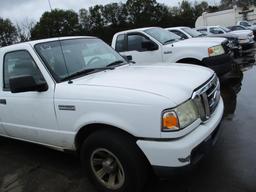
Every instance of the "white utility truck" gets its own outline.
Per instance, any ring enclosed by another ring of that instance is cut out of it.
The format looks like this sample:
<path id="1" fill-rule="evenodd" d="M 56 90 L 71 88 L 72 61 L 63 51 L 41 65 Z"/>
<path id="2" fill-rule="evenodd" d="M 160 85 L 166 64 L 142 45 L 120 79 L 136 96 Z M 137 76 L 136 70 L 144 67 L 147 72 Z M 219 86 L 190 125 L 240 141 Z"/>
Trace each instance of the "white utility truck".
<path id="1" fill-rule="evenodd" d="M 207 12 L 202 13 L 202 15 L 198 17 L 195 23 L 195 26 L 196 28 L 204 26 L 209 26 L 220 25 L 226 27 L 234 26 L 235 25 L 239 24 L 244 25 L 244 23 L 240 23 L 245 21 L 245 19 L 249 21 L 250 25 L 256 21 L 256 11 L 255 6 L 250 6 L 248 10 L 243 10 L 243 8 L 241 7 L 234 6 L 232 9 L 224 10 L 216 12 L 209 13 Z M 246 18 L 245 16 L 246 14 Z"/>

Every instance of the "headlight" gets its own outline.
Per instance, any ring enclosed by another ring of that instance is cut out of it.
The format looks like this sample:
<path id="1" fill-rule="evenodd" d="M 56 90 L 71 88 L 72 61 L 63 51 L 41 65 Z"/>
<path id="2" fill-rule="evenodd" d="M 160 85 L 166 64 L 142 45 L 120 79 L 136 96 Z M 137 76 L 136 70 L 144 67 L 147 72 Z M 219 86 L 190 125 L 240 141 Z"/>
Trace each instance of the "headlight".
<path id="1" fill-rule="evenodd" d="M 162 131 L 167 132 L 172 131 L 176 131 L 184 128 L 188 126 L 198 119 L 199 118 L 199 114 L 197 108 L 195 104 L 192 100 L 190 100 L 182 104 L 176 108 L 171 110 L 164 111 L 162 118 Z"/>
<path id="2" fill-rule="evenodd" d="M 215 56 L 221 55 L 225 53 L 224 49 L 222 45 L 218 45 L 213 47 L 208 48 L 208 53 L 210 57 Z"/>
<path id="3" fill-rule="evenodd" d="M 249 38 L 245 38 L 247 39 L 239 39 L 239 43 L 241 44 L 242 43 L 248 43 L 249 42 Z"/>

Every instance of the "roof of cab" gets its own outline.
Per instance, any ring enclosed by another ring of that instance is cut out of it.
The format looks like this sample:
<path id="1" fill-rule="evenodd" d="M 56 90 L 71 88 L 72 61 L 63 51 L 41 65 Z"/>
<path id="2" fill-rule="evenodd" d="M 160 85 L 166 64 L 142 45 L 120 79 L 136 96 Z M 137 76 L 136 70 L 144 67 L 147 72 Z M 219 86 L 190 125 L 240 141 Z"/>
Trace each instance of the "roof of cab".
<path id="1" fill-rule="evenodd" d="M 180 26 L 176 27 L 172 27 L 164 28 L 168 30 L 169 29 L 177 29 L 188 28 L 190 27 L 183 26 Z"/>
<path id="2" fill-rule="evenodd" d="M 0 50 L 2 50 L 16 47 L 17 45 L 21 46 L 24 45 L 28 45 L 33 46 L 37 44 L 42 43 L 54 41 L 61 40 L 76 39 L 85 38 L 90 39 L 95 38 L 97 37 L 89 36 L 71 36 L 67 37 L 62 37 L 50 38 L 37 40 L 24 42 L 11 45 L 3 47 L 0 48 Z"/>
<path id="3" fill-rule="evenodd" d="M 141 32 L 149 29 L 156 28 L 161 28 L 159 27 L 147 27 L 143 28 L 138 28 L 124 31 L 119 32 L 114 35 L 116 35 L 125 33 L 138 32 L 138 31 Z"/>

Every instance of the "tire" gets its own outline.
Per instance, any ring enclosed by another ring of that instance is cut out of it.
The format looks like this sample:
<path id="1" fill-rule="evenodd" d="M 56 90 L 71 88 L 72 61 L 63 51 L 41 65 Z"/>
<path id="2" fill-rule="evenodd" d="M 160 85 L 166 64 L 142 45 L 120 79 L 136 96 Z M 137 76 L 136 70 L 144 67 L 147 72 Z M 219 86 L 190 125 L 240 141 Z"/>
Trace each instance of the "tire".
<path id="1" fill-rule="evenodd" d="M 129 136 L 111 131 L 107 130 L 94 132 L 85 140 L 82 146 L 80 156 L 81 154 L 81 159 L 82 165 L 92 183 L 93 183 L 100 192 L 137 192 L 141 191 L 145 184 L 147 179 L 147 162 L 133 139 L 129 138 Z"/>

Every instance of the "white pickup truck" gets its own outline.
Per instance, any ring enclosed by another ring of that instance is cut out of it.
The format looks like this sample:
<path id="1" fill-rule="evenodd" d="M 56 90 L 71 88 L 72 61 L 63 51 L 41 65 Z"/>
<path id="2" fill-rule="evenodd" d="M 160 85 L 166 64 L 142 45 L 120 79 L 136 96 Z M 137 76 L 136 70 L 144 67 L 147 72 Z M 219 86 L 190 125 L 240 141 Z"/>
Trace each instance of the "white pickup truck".
<path id="1" fill-rule="evenodd" d="M 200 27 L 196 29 L 197 31 L 201 32 L 205 31 L 211 34 L 231 34 L 237 36 L 238 40 L 239 40 L 239 44 L 244 48 L 252 47 L 254 44 L 254 38 L 253 31 L 251 30 L 246 30 L 232 31 L 229 29 L 225 27 L 219 26 L 206 26 L 204 27 Z"/>
<path id="2" fill-rule="evenodd" d="M 204 40 L 211 41 L 213 37 L 214 38 L 226 38 L 228 41 L 227 45 L 234 54 L 234 55 L 236 58 L 239 54 L 241 47 L 239 44 L 238 37 L 232 34 L 211 34 L 207 35 L 189 27 L 186 27 L 182 26 L 180 27 L 175 27 L 167 28 L 165 29 L 181 37 L 182 39 L 197 38 L 197 40 L 203 38 L 207 38 Z"/>
<path id="3" fill-rule="evenodd" d="M 237 25 L 240 25 L 247 28 L 252 30 L 256 30 L 256 25 L 255 24 L 251 24 L 250 22 L 243 20 L 245 21 L 239 21 L 238 20 Z"/>
<path id="4" fill-rule="evenodd" d="M 66 37 L 41 40 L 17 44 L 0 49 L 0 71 L 3 75 L 0 79 L 1 88 L 0 95 L 0 136 L 27 141 L 63 151 L 75 151 L 80 155 L 82 164 L 91 180 L 100 191 L 117 192 L 139 192 L 146 181 L 148 171 L 152 170 L 161 176 L 165 172 L 172 173 L 173 168 L 179 169 L 190 165 L 198 161 L 207 149 L 215 143 L 220 131 L 220 124 L 223 114 L 223 102 L 220 96 L 220 88 L 218 78 L 212 70 L 203 67 L 183 64 L 163 64 L 139 66 L 127 62 L 116 52 L 101 40 L 93 37 Z"/>
<path id="5" fill-rule="evenodd" d="M 133 61 L 140 63 L 145 63 L 147 64 L 159 62 L 172 63 L 181 63 L 194 64 L 211 68 L 216 72 L 219 77 L 231 71 L 232 67 L 233 60 L 229 54 L 230 50 L 227 45 L 228 41 L 223 38 L 213 38 L 211 39 L 207 38 L 191 39 L 181 40 L 181 37 L 162 28 L 156 27 L 151 27 L 149 28 L 142 28 L 125 31 L 120 32 L 114 35 L 112 42 L 112 47 L 122 55 L 125 56 L 131 56 Z"/>

